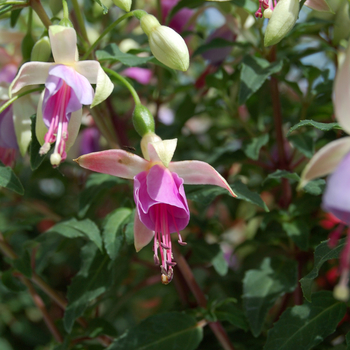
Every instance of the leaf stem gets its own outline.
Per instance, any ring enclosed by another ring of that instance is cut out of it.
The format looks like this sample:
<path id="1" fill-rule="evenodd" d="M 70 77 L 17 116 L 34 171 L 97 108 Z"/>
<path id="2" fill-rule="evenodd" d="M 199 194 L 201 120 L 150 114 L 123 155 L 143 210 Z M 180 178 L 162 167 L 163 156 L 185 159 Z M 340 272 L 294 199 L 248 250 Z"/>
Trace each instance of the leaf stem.
<path id="1" fill-rule="evenodd" d="M 87 58 L 97 46 L 103 38 L 106 35 L 111 31 L 121 22 L 125 19 L 134 15 L 133 11 L 128 13 L 127 13 L 111 24 L 105 29 L 99 37 L 90 47 L 82 58 L 82 60 L 88 59 Z"/>
<path id="2" fill-rule="evenodd" d="M 134 100 L 136 105 L 141 104 L 140 98 L 139 97 L 136 91 L 130 83 L 122 76 L 116 72 L 108 68 L 102 67 L 104 70 L 104 71 L 120 81 L 128 88 Z"/>
<path id="3" fill-rule="evenodd" d="M 79 26 L 80 31 L 82 36 L 86 42 L 86 43 L 90 45 L 88 37 L 84 20 L 83 16 L 83 12 L 79 7 L 78 1 L 76 0 L 72 0 L 72 4 L 74 9 L 74 13 Z"/>
<path id="4" fill-rule="evenodd" d="M 198 305 L 201 307 L 206 308 L 207 304 L 207 300 L 203 292 L 196 281 L 192 272 L 186 260 L 179 250 L 175 245 L 173 248 L 174 257 L 177 263 L 177 265 L 196 300 Z M 225 330 L 219 321 L 214 322 L 209 322 L 209 326 L 215 335 L 217 339 L 225 350 L 235 350 Z"/>
<path id="5" fill-rule="evenodd" d="M 50 19 L 43 8 L 40 0 L 30 0 L 30 5 L 34 11 L 35 11 L 42 22 L 47 29 L 52 24 Z"/>

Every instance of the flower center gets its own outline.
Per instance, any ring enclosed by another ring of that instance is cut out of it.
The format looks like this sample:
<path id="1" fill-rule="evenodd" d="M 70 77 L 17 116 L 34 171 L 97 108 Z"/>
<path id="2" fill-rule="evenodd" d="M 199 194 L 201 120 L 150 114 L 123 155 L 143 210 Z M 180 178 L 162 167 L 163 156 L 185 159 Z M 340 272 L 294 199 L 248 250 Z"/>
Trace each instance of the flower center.
<path id="1" fill-rule="evenodd" d="M 67 117 L 67 106 L 70 99 L 72 89 L 62 79 L 62 85 L 55 95 L 50 98 L 52 102 L 53 108 L 52 113 L 52 117 L 49 129 L 44 138 L 45 142 L 39 151 L 40 155 L 44 155 L 48 152 L 50 148 L 50 144 L 56 141 L 54 151 L 50 158 L 50 160 L 53 166 L 58 166 L 62 160 L 66 159 L 66 142 L 68 138 L 68 123 L 69 121 Z M 43 105 L 43 111 L 46 106 Z"/>

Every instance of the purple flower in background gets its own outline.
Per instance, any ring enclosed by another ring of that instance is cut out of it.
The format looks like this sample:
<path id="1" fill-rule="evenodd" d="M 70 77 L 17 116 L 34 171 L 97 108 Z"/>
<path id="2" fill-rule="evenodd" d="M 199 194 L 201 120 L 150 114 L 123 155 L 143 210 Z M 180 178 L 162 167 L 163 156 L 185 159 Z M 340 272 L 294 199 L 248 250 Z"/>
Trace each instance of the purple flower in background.
<path id="1" fill-rule="evenodd" d="M 183 184 L 213 184 L 227 189 L 232 196 L 236 196 L 224 178 L 213 168 L 205 162 L 193 161 L 171 162 L 177 143 L 177 139 L 163 141 L 156 135 L 152 133 L 145 135 L 140 143 L 145 159 L 122 150 L 110 150 L 84 155 L 75 160 L 82 167 L 95 171 L 129 179 L 134 179 L 134 198 L 137 210 L 134 223 L 134 242 L 137 252 L 145 246 L 154 238 L 154 262 L 161 267 L 162 283 L 167 284 L 173 279 L 173 266 L 177 263 L 173 260 L 171 234 L 177 232 L 179 245 L 187 244 L 181 238 L 180 231 L 186 227 L 189 221 L 190 215 Z"/>
<path id="2" fill-rule="evenodd" d="M 54 151 L 50 158 L 51 164 L 57 167 L 66 157 L 66 152 L 73 144 L 79 131 L 82 115 L 82 105 L 89 105 L 94 106 L 108 97 L 114 88 L 112 83 L 97 61 L 77 61 L 77 37 L 74 29 L 57 25 L 49 26 L 49 34 L 52 51 L 55 63 L 39 62 L 28 62 L 22 66 L 11 87 L 12 93 L 16 93 L 22 88 L 28 85 L 45 84 L 45 88 L 38 105 L 36 131 L 37 137 L 42 146 L 40 150 L 41 155 L 46 154 L 50 149 L 50 144 L 56 141 Z M 92 89 L 91 84 L 96 84 L 96 92 Z"/>
<path id="3" fill-rule="evenodd" d="M 14 126 L 13 117 L 13 113 L 12 106 L 7 107 L 0 115 L 0 161 L 7 166 L 13 166 L 15 159 L 18 147 Z"/>
<path id="4" fill-rule="evenodd" d="M 99 151 L 101 149 L 99 141 L 101 136 L 100 132 L 96 127 L 92 126 L 85 128 L 80 134 L 81 139 L 80 140 L 80 154 L 86 154 Z"/>
<path id="5" fill-rule="evenodd" d="M 148 85 L 152 77 L 152 71 L 149 69 L 137 67 L 131 67 L 126 69 L 121 73 L 125 76 L 135 80 L 141 84 L 146 85 Z"/>
<path id="6" fill-rule="evenodd" d="M 183 8 L 174 15 L 169 24 L 169 27 L 175 30 L 176 32 L 181 33 L 191 17 L 192 17 L 194 11 L 188 8 Z M 181 0 L 161 0 L 162 10 L 163 21 L 166 19 L 169 13 L 177 3 Z M 186 29 L 191 29 L 192 27 L 192 26 L 188 28 Z"/>

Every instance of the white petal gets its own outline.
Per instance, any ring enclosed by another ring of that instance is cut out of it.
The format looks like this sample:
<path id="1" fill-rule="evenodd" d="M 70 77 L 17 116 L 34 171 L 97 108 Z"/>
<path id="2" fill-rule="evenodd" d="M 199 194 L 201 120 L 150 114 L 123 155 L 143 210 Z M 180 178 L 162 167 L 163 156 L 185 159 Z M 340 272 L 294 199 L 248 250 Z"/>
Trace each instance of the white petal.
<path id="1" fill-rule="evenodd" d="M 73 64 L 76 60 L 77 42 L 76 31 L 72 28 L 66 27 L 58 25 L 54 25 L 49 27 L 49 34 L 52 52 L 54 59 L 56 64 L 65 64 L 69 65 Z"/>
<path id="2" fill-rule="evenodd" d="M 199 161 L 191 160 L 193 161 L 188 161 L 174 162 L 170 163 L 168 168 L 171 172 L 175 172 L 179 177 L 183 179 L 185 184 L 200 184 L 215 185 L 227 189 L 232 196 L 236 198 L 236 194 L 232 190 L 225 179 L 212 167 L 207 163 Z"/>
<path id="3" fill-rule="evenodd" d="M 96 84 L 96 89 L 93 101 L 92 100 L 91 108 L 92 108 L 103 101 L 108 98 L 108 97 L 112 92 L 114 88 L 113 84 L 108 76 L 101 67 L 98 61 L 87 60 L 89 61 L 81 61 L 76 63 L 74 67 L 76 71 L 86 77 L 91 84 Z"/>
<path id="4" fill-rule="evenodd" d="M 149 229 L 140 221 L 137 211 L 135 212 L 134 225 L 134 245 L 137 252 L 139 251 L 151 241 L 154 235 L 154 231 L 153 231 Z"/>
<path id="5" fill-rule="evenodd" d="M 345 58 L 345 59 L 338 71 L 335 79 L 334 92 L 334 104 L 335 114 L 337 119 L 339 123 L 346 132 L 350 135 L 350 119 L 349 115 L 350 107 L 350 45 L 349 43 Z"/>
<path id="6" fill-rule="evenodd" d="M 23 157 L 26 152 L 29 144 L 31 140 L 31 121 L 30 117 L 35 113 L 35 109 L 32 101 L 30 95 L 25 95 L 18 100 L 13 103 L 13 116 L 15 131 L 20 152 Z"/>
<path id="7" fill-rule="evenodd" d="M 312 157 L 310 161 L 305 168 L 302 173 L 300 183 L 300 188 L 304 186 L 313 179 L 327 175 L 333 172 L 339 163 L 343 158 L 346 154 L 350 152 L 350 137 L 345 137 L 338 140 L 331 142 L 322 148 Z"/>
<path id="8" fill-rule="evenodd" d="M 45 143 L 44 138 L 48 130 L 44 123 L 43 118 L 42 109 L 43 99 L 45 91 L 45 89 L 41 94 L 38 104 L 37 109 L 36 122 L 36 126 L 35 130 L 37 139 L 41 146 L 42 145 Z"/>
<path id="9" fill-rule="evenodd" d="M 68 138 L 66 144 L 66 153 L 71 148 L 75 141 L 79 132 L 81 124 L 82 118 L 82 109 L 79 110 L 71 113 L 71 117 L 69 122 L 68 125 Z"/>
<path id="10" fill-rule="evenodd" d="M 165 140 L 154 142 L 152 142 L 148 144 L 148 152 L 150 159 L 151 162 L 156 162 L 160 160 L 166 168 L 167 167 L 168 167 L 171 160 L 172 160 L 175 150 L 177 146 L 177 139 L 173 139 L 169 140 Z"/>
<path id="11" fill-rule="evenodd" d="M 9 90 L 10 94 L 14 94 L 27 85 L 31 85 L 44 84 L 48 76 L 49 68 L 54 65 L 54 63 L 38 62 L 30 62 L 23 64 L 17 75 L 11 84 Z"/>

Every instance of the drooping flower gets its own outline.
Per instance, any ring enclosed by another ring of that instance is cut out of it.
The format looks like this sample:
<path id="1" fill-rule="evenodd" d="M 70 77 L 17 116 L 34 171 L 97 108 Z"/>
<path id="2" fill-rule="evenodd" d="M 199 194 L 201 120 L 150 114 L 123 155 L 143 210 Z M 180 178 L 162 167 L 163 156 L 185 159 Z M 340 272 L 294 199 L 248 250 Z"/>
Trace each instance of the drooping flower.
<path id="1" fill-rule="evenodd" d="M 177 12 L 176 13 L 171 19 L 169 23 L 169 27 L 173 29 L 178 33 L 181 33 L 188 23 L 190 19 L 193 15 L 194 14 L 194 10 L 187 8 L 183 8 Z M 173 8 L 173 7 L 177 5 L 180 0 L 161 0 L 162 10 L 162 16 L 164 21 L 167 17 L 169 13 Z M 188 27 L 189 30 L 192 27 Z"/>
<path id="2" fill-rule="evenodd" d="M 82 105 L 89 105 L 94 106 L 101 102 L 109 96 L 113 89 L 112 83 L 97 61 L 77 61 L 77 39 L 75 29 L 57 25 L 49 26 L 49 34 L 54 63 L 38 62 L 28 62 L 23 65 L 10 87 L 10 92 L 16 93 L 25 86 L 45 83 L 45 89 L 38 104 L 36 131 L 37 137 L 42 146 L 39 154 L 45 154 L 49 151 L 51 143 L 56 142 L 54 151 L 50 158 L 52 165 L 57 167 L 66 157 L 66 151 L 72 146 L 78 133 L 81 122 L 82 112 Z M 92 89 L 91 84 L 96 84 L 96 92 Z"/>
<path id="3" fill-rule="evenodd" d="M 350 186 L 350 137 L 348 136 L 331 142 L 319 150 L 311 159 L 303 171 L 301 178 L 300 186 L 304 186 L 311 180 L 315 178 L 331 174 L 328 178 L 326 188 L 323 197 L 322 205 L 325 210 L 330 212 L 345 224 L 350 226 L 350 196 L 347 190 Z M 337 73 L 335 82 L 333 99 L 336 119 L 345 131 L 350 135 L 350 120 L 349 116 L 350 100 L 350 44 L 349 46 L 344 61 Z M 348 237 L 346 245 L 342 253 L 340 263 L 340 268 L 341 276 L 340 281 L 334 291 L 336 298 L 343 300 L 348 299 L 349 295 L 349 290 L 347 286 L 350 268 L 350 236 L 348 232 Z M 340 236 L 338 231 L 333 234 Z"/>
<path id="4" fill-rule="evenodd" d="M 155 263 L 160 265 L 163 284 L 169 283 L 173 277 L 173 266 L 177 263 L 173 260 L 171 234 L 177 232 L 179 244 L 184 245 L 180 232 L 188 225 L 190 215 L 183 184 L 211 184 L 227 189 L 232 196 L 236 196 L 224 178 L 213 168 L 207 163 L 199 161 L 189 161 L 171 162 L 177 143 L 177 139 L 163 141 L 153 133 L 148 133 L 142 138 L 141 147 L 145 159 L 122 150 L 110 150 L 84 155 L 75 160 L 83 168 L 128 179 L 134 179 L 134 198 L 137 210 L 135 214 L 134 231 L 134 243 L 137 252 L 148 244 L 154 236 L 154 242 L 153 246 Z"/>

